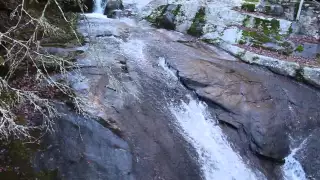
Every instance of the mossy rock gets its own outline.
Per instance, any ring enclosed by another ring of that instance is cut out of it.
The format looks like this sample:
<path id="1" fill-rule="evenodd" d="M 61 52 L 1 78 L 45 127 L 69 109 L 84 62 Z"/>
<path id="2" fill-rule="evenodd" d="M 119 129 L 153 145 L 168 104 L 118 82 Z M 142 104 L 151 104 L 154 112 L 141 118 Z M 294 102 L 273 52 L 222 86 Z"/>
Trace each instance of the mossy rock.
<path id="1" fill-rule="evenodd" d="M 272 40 L 269 36 L 264 34 L 265 33 L 255 31 L 251 31 L 243 30 L 242 33 L 242 40 L 248 42 L 255 42 L 263 44 L 263 43 L 272 42 Z"/>
<path id="2" fill-rule="evenodd" d="M 42 40 L 41 41 L 41 46 L 52 46 L 65 48 L 69 48 L 84 45 L 85 41 L 83 35 L 76 31 L 77 23 L 79 18 L 79 14 L 70 13 L 66 13 L 66 16 L 69 21 L 69 23 L 59 17 L 52 18 L 50 21 L 57 29 L 54 33 L 46 34 Z M 62 21 L 63 23 L 60 22 Z"/>
<path id="3" fill-rule="evenodd" d="M 218 44 L 222 41 L 221 40 L 220 38 L 217 38 L 213 39 L 203 39 L 201 40 L 207 43 L 215 45 L 220 45 Z"/>
<path id="4" fill-rule="evenodd" d="M 0 101 L 0 105 L 2 105 L 1 103 L 5 103 L 5 105 L 7 105 L 11 107 L 15 105 L 16 105 L 16 104 L 18 100 L 18 98 L 16 92 L 12 91 L 0 91 Z"/>
<path id="5" fill-rule="evenodd" d="M 249 12 L 254 12 L 256 7 L 256 5 L 251 3 L 245 3 L 241 5 L 241 9 Z"/>
<path id="6" fill-rule="evenodd" d="M 193 22 L 191 26 L 188 30 L 187 33 L 194 36 L 199 37 L 203 35 L 203 28 L 205 25 L 206 21 L 205 16 L 206 16 L 205 7 L 201 7 L 196 14 L 193 20 Z"/>
<path id="7" fill-rule="evenodd" d="M 35 171 L 31 163 L 33 158 L 34 153 L 40 150 L 39 145 L 34 143 L 26 143 L 21 140 L 10 140 L 8 141 L 0 141 L 0 147 L 3 151 L 0 154 L 1 159 L 0 166 L 1 168 L 0 179 L 7 180 L 19 180 L 23 179 L 27 180 L 31 179 L 46 180 L 54 180 L 58 179 L 58 170 L 50 170 L 35 172 Z"/>
<path id="8" fill-rule="evenodd" d="M 168 5 L 163 5 L 159 7 L 155 10 L 148 16 L 146 17 L 146 21 L 147 20 L 153 24 L 155 26 L 159 28 L 163 28 L 173 30 L 175 30 L 176 26 L 175 23 L 176 17 L 181 11 L 180 12 L 181 8 L 182 5 L 166 4 Z"/>
<path id="9" fill-rule="evenodd" d="M 264 11 L 266 14 L 270 14 L 272 10 L 271 5 L 266 5 Z"/>
<path id="10" fill-rule="evenodd" d="M 77 4 L 81 1 L 73 0 L 64 1 L 62 0 L 58 0 L 60 7 L 59 7 L 54 3 L 50 4 L 45 13 L 44 19 L 49 26 L 45 29 L 41 27 L 39 28 L 37 37 L 41 37 L 40 41 L 40 45 L 43 46 L 50 43 L 63 44 L 69 44 L 65 47 L 73 47 L 83 45 L 84 39 L 81 34 L 76 31 L 78 22 L 80 15 L 62 7 L 67 6 L 68 8 L 72 8 L 73 4 Z M 31 14 L 34 17 L 38 17 L 42 15 L 42 11 L 38 11 L 43 9 L 47 1 L 45 0 L 29 0 L 29 3 L 25 3 L 25 7 L 30 15 Z M 34 30 L 34 28 L 25 28 L 21 35 L 21 36 L 25 36 L 30 37 Z M 62 14 L 61 12 L 60 6 L 65 13 Z"/>
<path id="11" fill-rule="evenodd" d="M 293 42 L 289 41 L 285 41 L 279 44 L 279 45 L 285 49 L 279 53 L 281 53 L 285 55 L 290 55 L 294 52 L 295 48 L 295 46 Z"/>
<path id="12" fill-rule="evenodd" d="M 263 31 L 265 35 L 274 34 L 279 34 L 280 30 L 280 24 L 279 20 L 273 19 L 271 20 L 258 18 L 254 18 L 254 28 L 256 28 Z"/>
<path id="13" fill-rule="evenodd" d="M 277 43 L 277 44 L 281 43 L 286 39 L 289 34 L 280 34 L 280 24 L 279 20 L 275 19 L 266 19 L 247 16 L 243 21 L 243 25 L 246 27 L 250 28 L 254 28 L 256 30 L 243 30 L 242 33 L 241 44 L 253 43 L 260 46 L 261 45 L 267 43 Z"/>
<path id="14" fill-rule="evenodd" d="M 304 82 L 305 80 L 304 76 L 304 72 L 303 69 L 298 69 L 296 72 L 295 79 L 300 82 Z"/>
<path id="15" fill-rule="evenodd" d="M 181 9 L 182 5 L 180 4 L 178 4 L 177 7 L 173 12 L 173 13 L 176 17 L 180 12 L 181 14 Z"/>
<path id="16" fill-rule="evenodd" d="M 148 21 L 153 24 L 156 24 L 157 22 L 157 18 L 163 16 L 163 15 L 165 12 L 168 6 L 169 5 L 162 5 L 160 6 L 153 11 L 150 15 L 145 18 Z"/>

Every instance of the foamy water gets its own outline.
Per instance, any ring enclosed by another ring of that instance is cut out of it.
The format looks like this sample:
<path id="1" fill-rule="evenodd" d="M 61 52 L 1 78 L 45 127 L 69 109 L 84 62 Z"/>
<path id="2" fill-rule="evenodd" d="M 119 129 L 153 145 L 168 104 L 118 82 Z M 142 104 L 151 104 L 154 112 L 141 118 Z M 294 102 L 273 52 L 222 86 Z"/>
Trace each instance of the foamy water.
<path id="1" fill-rule="evenodd" d="M 94 0 L 94 13 L 103 14 L 104 12 L 104 1 L 108 1 L 106 0 Z"/>
<path id="2" fill-rule="evenodd" d="M 170 109 L 172 113 L 176 118 L 177 122 L 176 124 L 187 141 L 191 143 L 196 150 L 199 156 L 198 160 L 206 180 L 220 180 L 224 179 L 233 180 L 243 180 L 266 179 L 262 177 L 257 178 L 257 175 L 244 163 L 242 159 L 231 147 L 224 135 L 221 128 L 218 126 L 216 121 L 207 113 L 207 105 L 190 97 L 189 103 L 181 102 L 180 106 L 171 105 Z"/>
<path id="3" fill-rule="evenodd" d="M 294 156 L 296 155 L 297 151 L 304 147 L 304 146 L 307 141 L 307 139 L 305 139 L 298 147 L 292 150 L 290 155 L 289 156 L 285 158 L 285 163 L 282 169 L 284 173 L 284 179 L 287 180 L 307 180 L 306 175 L 299 161 L 296 160 Z"/>

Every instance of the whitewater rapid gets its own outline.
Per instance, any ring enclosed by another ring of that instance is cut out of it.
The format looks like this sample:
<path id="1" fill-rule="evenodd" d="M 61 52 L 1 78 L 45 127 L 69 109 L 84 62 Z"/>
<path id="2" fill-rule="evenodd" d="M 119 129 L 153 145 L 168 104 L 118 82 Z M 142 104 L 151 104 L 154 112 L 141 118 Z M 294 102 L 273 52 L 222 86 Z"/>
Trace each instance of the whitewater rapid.
<path id="1" fill-rule="evenodd" d="M 218 125 L 216 120 L 211 117 L 207 110 L 207 105 L 189 96 L 189 102 L 181 102 L 180 106 L 171 105 L 171 111 L 177 119 L 177 124 L 181 133 L 184 135 L 188 142 L 190 142 L 196 150 L 199 156 L 198 160 L 206 180 L 213 180 L 230 179 L 245 180 L 266 179 L 263 177 L 259 177 L 246 165 L 238 154 L 234 151 L 224 135 L 221 128 Z"/>

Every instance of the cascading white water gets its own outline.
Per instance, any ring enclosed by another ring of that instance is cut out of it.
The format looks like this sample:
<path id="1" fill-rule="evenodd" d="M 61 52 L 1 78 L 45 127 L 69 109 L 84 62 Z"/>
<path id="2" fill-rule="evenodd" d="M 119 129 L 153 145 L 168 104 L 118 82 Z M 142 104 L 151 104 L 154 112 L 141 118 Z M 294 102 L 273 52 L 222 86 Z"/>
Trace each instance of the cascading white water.
<path id="1" fill-rule="evenodd" d="M 178 77 L 176 75 L 177 72 L 176 72 L 168 67 L 168 66 L 166 62 L 165 58 L 161 57 L 159 59 L 159 66 L 162 67 L 166 74 L 169 78 L 174 80 L 178 80 Z"/>
<path id="2" fill-rule="evenodd" d="M 104 12 L 103 13 L 104 9 L 104 4 L 103 6 L 104 2 L 103 1 L 105 0 L 94 0 L 94 13 L 103 14 Z"/>
<path id="3" fill-rule="evenodd" d="M 307 180 L 306 175 L 299 161 L 297 161 L 294 157 L 298 150 L 299 151 L 304 146 L 307 140 L 306 138 L 298 147 L 292 150 L 291 154 L 287 157 L 285 159 L 285 163 L 283 167 L 284 177 L 285 180 Z"/>
<path id="4" fill-rule="evenodd" d="M 170 110 L 177 120 L 177 124 L 181 132 L 189 142 L 193 145 L 197 152 L 199 157 L 198 161 L 204 174 L 204 178 L 207 180 L 219 180 L 223 179 L 238 180 L 243 180 L 266 179 L 259 173 L 258 177 L 251 169 L 249 169 L 242 159 L 232 148 L 226 139 L 221 129 L 213 118 L 207 113 L 207 105 L 190 97 L 189 103 L 182 102 L 178 108 L 172 104 Z"/>

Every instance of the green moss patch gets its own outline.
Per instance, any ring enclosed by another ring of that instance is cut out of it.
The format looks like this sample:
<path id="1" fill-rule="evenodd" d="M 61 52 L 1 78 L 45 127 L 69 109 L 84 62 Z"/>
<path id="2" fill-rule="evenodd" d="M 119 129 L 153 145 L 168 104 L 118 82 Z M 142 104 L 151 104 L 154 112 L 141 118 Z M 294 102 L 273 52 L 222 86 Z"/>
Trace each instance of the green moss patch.
<path id="1" fill-rule="evenodd" d="M 155 25 L 157 24 L 157 21 L 159 17 L 162 17 L 166 10 L 168 6 L 169 5 L 164 5 L 160 6 L 153 11 L 150 15 L 145 18 L 146 20 Z"/>
<path id="2" fill-rule="evenodd" d="M 242 35 L 242 40 L 241 38 L 242 44 L 246 44 L 243 42 L 249 42 L 257 44 L 261 44 L 269 42 L 273 41 L 272 40 L 270 37 L 261 32 L 253 31 L 251 31 L 243 30 Z"/>
<path id="3" fill-rule="evenodd" d="M 182 5 L 180 3 L 175 10 L 174 9 L 173 13 L 176 17 L 181 11 L 181 9 Z"/>
<path id="4" fill-rule="evenodd" d="M 250 44 L 255 46 L 260 47 L 260 45 L 267 43 L 273 43 L 281 45 L 282 42 L 286 39 L 289 34 L 284 34 L 284 35 L 280 33 L 280 24 L 279 20 L 275 19 L 270 19 L 272 20 L 260 18 L 248 16 L 247 15 L 245 19 L 244 17 L 243 23 L 242 23 L 244 27 L 250 28 L 251 29 L 243 30 L 241 39 L 237 42 L 240 44 Z"/>
<path id="5" fill-rule="evenodd" d="M 54 170 L 35 172 L 31 162 L 33 157 L 34 153 L 40 149 L 39 145 L 34 143 L 25 143 L 20 140 L 13 140 L 5 142 L 0 141 L 0 147 L 2 151 L 0 153 L 1 162 L 0 163 L 0 179 L 7 180 L 32 180 L 36 179 L 41 180 L 53 180 L 57 179 L 58 171 Z"/>
<path id="6" fill-rule="evenodd" d="M 219 44 L 221 40 L 218 38 L 214 38 L 216 39 L 202 39 L 202 41 L 203 41 L 210 44 L 217 45 Z"/>
<path id="7" fill-rule="evenodd" d="M 174 30 L 176 25 L 174 23 L 175 19 L 175 17 L 181 13 L 181 7 L 182 5 L 164 5 L 160 6 L 156 9 L 148 16 L 145 19 L 151 23 L 155 26 L 159 28 L 163 28 L 167 29 Z M 172 15 L 174 16 L 174 20 L 170 20 L 166 19 L 167 14 L 165 13 L 172 13 L 168 15 L 170 16 Z M 171 7 L 175 7 L 176 8 L 171 8 Z M 170 10 L 169 7 L 169 6 L 170 6 Z"/>
<path id="8" fill-rule="evenodd" d="M 66 22 L 65 20 L 58 16 L 57 17 L 53 17 L 50 21 L 56 30 L 44 34 L 44 38 L 41 41 L 41 46 L 46 47 L 50 46 L 57 47 L 67 48 L 70 47 L 80 46 L 84 44 L 84 38 L 81 34 L 76 31 L 77 23 L 79 18 L 79 14 L 70 13 L 66 13 L 66 16 L 69 22 Z"/>
<path id="9" fill-rule="evenodd" d="M 256 7 L 256 5 L 254 4 L 249 3 L 245 3 L 241 5 L 241 9 L 249 12 L 254 12 Z"/>
<path id="10" fill-rule="evenodd" d="M 270 20 L 258 18 L 254 18 L 254 28 L 261 30 L 265 33 L 264 34 L 268 35 L 272 34 L 279 35 L 280 29 L 280 22 L 278 20 L 274 19 Z"/>
<path id="11" fill-rule="evenodd" d="M 203 35 L 203 27 L 204 27 L 206 22 L 205 17 L 206 13 L 205 11 L 205 7 L 201 7 L 196 14 L 193 20 L 193 22 L 191 26 L 188 30 L 187 33 L 194 36 L 199 37 Z"/>
<path id="12" fill-rule="evenodd" d="M 304 49 L 303 45 L 301 45 L 297 46 L 298 47 L 294 50 L 298 52 L 303 52 L 304 50 Z"/>

